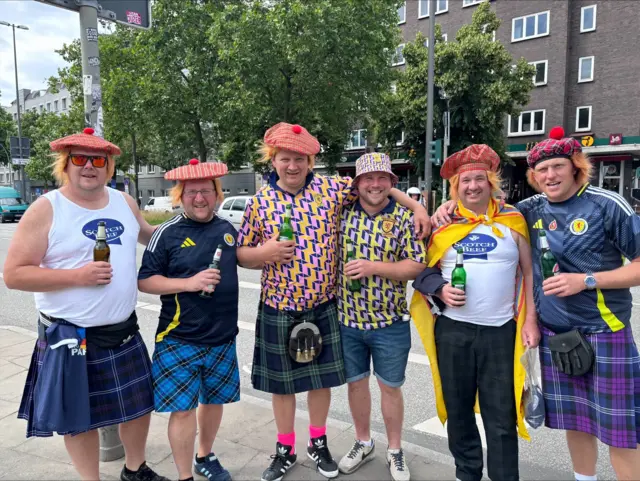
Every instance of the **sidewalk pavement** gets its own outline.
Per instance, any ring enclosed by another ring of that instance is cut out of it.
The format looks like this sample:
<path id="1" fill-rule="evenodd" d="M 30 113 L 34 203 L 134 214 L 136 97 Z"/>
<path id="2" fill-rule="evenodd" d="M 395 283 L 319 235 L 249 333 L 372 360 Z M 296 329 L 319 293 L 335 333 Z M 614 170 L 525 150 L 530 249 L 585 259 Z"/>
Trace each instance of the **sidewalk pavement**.
<path id="1" fill-rule="evenodd" d="M 66 452 L 62 437 L 25 439 L 26 422 L 17 418 L 17 414 L 36 334 L 23 329 L 0 325 L 0 480 L 66 480 L 79 479 Z M 235 480 L 259 480 L 264 469 L 268 466 L 275 443 L 276 429 L 270 403 L 257 398 L 242 394 L 240 402 L 225 406 L 223 420 L 214 445 L 214 451 Z M 146 451 L 148 464 L 159 473 L 171 479 L 178 479 L 167 437 L 168 414 L 153 413 Z M 413 480 L 456 480 L 453 463 L 444 463 L 446 456 L 412 444 L 408 444 L 404 447 Z M 286 476 L 285 481 L 306 480 L 326 480 L 316 470 L 313 462 L 305 456 L 307 414 L 298 411 L 297 429 L 299 433 L 297 443 L 298 463 Z M 382 436 L 374 436 L 377 442 L 376 457 L 352 475 L 340 475 L 338 479 L 353 480 L 391 480 L 385 457 L 387 440 Z M 337 461 L 351 448 L 354 438 L 353 424 L 330 419 L 327 424 L 327 435 L 332 454 Z M 102 480 L 118 480 L 125 459 L 101 464 Z"/>

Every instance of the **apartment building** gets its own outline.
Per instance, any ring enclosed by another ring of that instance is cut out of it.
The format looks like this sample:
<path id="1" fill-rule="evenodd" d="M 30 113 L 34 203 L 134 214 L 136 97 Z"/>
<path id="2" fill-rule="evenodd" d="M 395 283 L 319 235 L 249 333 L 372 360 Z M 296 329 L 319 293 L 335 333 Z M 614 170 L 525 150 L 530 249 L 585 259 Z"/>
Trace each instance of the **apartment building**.
<path id="1" fill-rule="evenodd" d="M 631 201 L 631 190 L 638 187 L 640 171 L 640 50 L 637 46 L 637 28 L 640 11 L 640 2 L 629 0 L 438 0 L 435 14 L 447 41 L 453 41 L 459 28 L 471 22 L 474 10 L 481 2 L 488 1 L 503 23 L 495 33 L 495 40 L 504 44 L 515 60 L 523 57 L 537 67 L 530 101 L 518 117 L 504 119 L 509 155 L 515 163 L 515 167 L 505 166 L 505 189 L 515 201 L 532 193 L 525 179 L 527 152 L 538 142 L 545 139 L 553 126 L 562 125 L 567 135 L 573 136 L 583 144 L 596 169 L 595 184 L 619 193 Z M 408 0 L 398 9 L 399 25 L 403 39 L 396 52 L 394 68 L 403 68 L 402 51 L 405 43 L 413 41 L 418 32 L 429 35 L 430 0 Z M 346 153 L 362 153 L 367 144 L 362 132 L 355 131 Z M 402 175 L 403 163 L 397 172 Z"/>

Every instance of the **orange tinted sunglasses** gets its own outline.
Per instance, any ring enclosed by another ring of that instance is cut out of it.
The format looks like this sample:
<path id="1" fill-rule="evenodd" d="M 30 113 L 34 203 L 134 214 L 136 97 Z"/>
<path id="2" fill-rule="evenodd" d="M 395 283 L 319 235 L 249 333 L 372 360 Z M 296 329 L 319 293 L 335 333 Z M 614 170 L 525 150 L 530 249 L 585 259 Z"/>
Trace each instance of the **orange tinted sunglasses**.
<path id="1" fill-rule="evenodd" d="M 70 158 L 73 165 L 81 167 L 84 167 L 89 160 L 91 160 L 92 166 L 96 168 L 102 168 L 106 166 L 107 160 L 106 156 L 90 156 L 82 154 L 71 154 Z"/>

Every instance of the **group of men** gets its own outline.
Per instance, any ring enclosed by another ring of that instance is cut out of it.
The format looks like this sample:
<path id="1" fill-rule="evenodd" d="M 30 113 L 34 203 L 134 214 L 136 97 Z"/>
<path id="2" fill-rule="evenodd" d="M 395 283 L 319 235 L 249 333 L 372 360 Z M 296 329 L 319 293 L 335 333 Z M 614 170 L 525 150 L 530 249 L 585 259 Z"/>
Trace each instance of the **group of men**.
<path id="1" fill-rule="evenodd" d="M 104 186 L 114 173 L 118 147 L 93 135 L 92 129 L 51 142 L 58 155 L 53 169 L 60 187 L 35 201 L 18 226 L 5 263 L 4 280 L 9 288 L 35 292 L 39 331 L 19 413 L 28 423 L 27 436 L 63 435 L 71 460 L 83 480 L 99 479 L 97 428 L 118 424 L 126 455 L 121 480 L 166 480 L 145 464 L 145 447 L 151 411 L 170 412 L 168 435 L 180 481 L 192 479 L 194 472 L 211 480 L 227 481 L 232 478 L 212 451 L 225 404 L 239 401 L 240 383 L 236 350 L 239 292 L 237 266 L 263 270 L 251 377 L 253 388 L 271 394 L 277 433 L 276 450 L 261 480 L 279 481 L 297 461 L 297 447 L 302 446 L 325 478 L 352 473 L 374 456 L 375 444 L 370 431 L 371 397 L 368 384 L 372 365 L 381 393 L 381 408 L 389 441 L 385 458 L 394 481 L 409 481 L 410 473 L 401 445 L 404 408 L 401 388 L 412 343 L 405 283 L 415 278 L 411 315 L 431 361 L 438 416 L 446 426 L 459 481 L 480 481 L 484 460 L 474 410 L 482 415 L 487 436 L 488 470 L 491 480 L 518 480 L 518 436 L 529 439 L 523 416 L 524 365 L 519 361 L 526 348 L 540 347 L 547 427 L 565 429 L 577 481 L 594 481 L 598 438 L 608 445 L 618 479 L 633 479 L 640 471 L 640 361 L 630 328 L 631 298 L 629 287 L 640 283 L 640 221 L 622 197 L 588 185 L 590 165 L 577 142 L 555 129 L 551 138 L 538 144 L 528 156 L 530 184 L 544 193 L 511 207 L 500 201 L 499 156 L 487 145 L 473 145 L 447 158 L 440 173 L 450 181 L 452 201 L 442 206 L 432 220 L 436 229 L 426 244 L 430 221 L 420 202 L 398 191 L 388 155 L 370 152 L 357 159 L 355 179 L 319 176 L 312 171 L 319 142 L 303 126 L 280 123 L 266 131 L 260 153 L 273 170 L 267 184 L 248 203 L 239 233 L 214 213 L 223 196 L 219 178 L 228 172 L 223 164 L 192 161 L 165 174 L 177 183 L 170 194 L 185 212 L 154 229 L 146 223 L 132 197 Z M 332 388 L 346 384 L 356 433 L 354 445 L 337 463 L 331 454 L 325 433 Z M 138 290 L 160 296 L 162 304 L 151 363 L 134 314 Z M 307 392 L 309 415 L 308 437 L 298 446 L 294 424 L 297 393 Z M 554 276 L 543 280 L 538 229 L 544 229 L 557 263 Z M 104 223 L 111 252 L 109 263 L 92 260 L 98 222 Z M 462 260 L 468 277 L 464 286 L 452 284 L 453 270 Z M 50 389 L 52 382 L 74 372 L 76 382 L 63 389 Z M 147 245 L 140 270 L 136 272 L 136 242 Z M 589 365 L 576 376 L 575 358 Z"/>

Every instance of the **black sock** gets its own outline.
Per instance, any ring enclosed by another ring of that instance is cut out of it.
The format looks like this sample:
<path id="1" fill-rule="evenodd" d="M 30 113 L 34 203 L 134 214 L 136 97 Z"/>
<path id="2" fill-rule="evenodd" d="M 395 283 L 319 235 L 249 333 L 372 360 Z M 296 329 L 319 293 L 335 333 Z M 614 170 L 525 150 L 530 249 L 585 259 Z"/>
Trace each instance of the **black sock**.
<path id="1" fill-rule="evenodd" d="M 204 457 L 199 457 L 196 453 L 195 459 L 197 463 L 204 463 L 206 460 L 206 456 Z"/>
<path id="2" fill-rule="evenodd" d="M 192 477 L 188 477 L 190 478 L 187 478 L 179 480 L 180 481 L 194 481 L 194 478 Z"/>
<path id="3" fill-rule="evenodd" d="M 127 474 L 134 474 L 138 472 L 138 470 L 134 471 L 131 470 L 126 467 L 126 464 L 124 468 Z"/>

